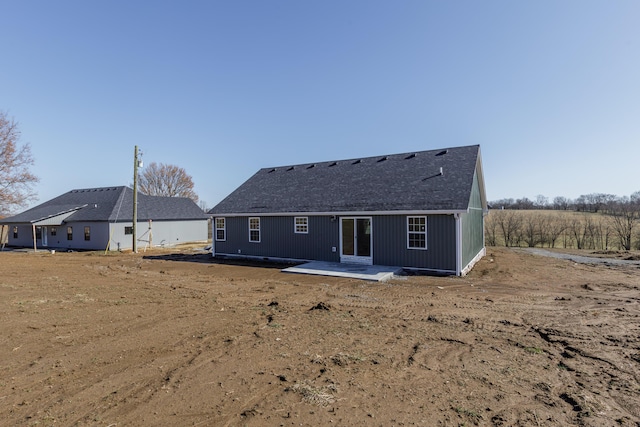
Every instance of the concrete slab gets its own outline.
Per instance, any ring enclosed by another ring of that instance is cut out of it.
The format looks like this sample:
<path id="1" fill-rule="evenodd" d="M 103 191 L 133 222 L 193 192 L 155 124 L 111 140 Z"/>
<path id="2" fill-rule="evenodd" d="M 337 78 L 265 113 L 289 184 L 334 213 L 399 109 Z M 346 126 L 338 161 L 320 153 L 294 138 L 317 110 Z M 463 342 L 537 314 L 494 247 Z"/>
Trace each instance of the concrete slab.
<path id="1" fill-rule="evenodd" d="M 352 278 L 374 281 L 386 281 L 402 271 L 402 267 L 397 267 L 373 265 L 347 264 L 343 263 L 336 263 L 317 261 L 313 261 L 307 263 L 292 267 L 287 268 L 282 270 L 283 272 L 292 273 L 320 275 L 337 277 Z"/>

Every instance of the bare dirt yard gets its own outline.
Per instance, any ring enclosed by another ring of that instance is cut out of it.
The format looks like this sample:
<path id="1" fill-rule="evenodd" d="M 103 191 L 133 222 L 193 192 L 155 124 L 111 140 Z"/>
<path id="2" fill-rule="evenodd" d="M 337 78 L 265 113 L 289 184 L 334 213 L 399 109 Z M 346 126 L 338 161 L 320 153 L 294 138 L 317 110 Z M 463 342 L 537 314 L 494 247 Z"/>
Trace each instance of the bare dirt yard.
<path id="1" fill-rule="evenodd" d="M 181 250 L 136 254 L 0 252 L 0 424 L 4 426 L 372 426 L 640 426 L 640 265 L 588 265 L 504 248 L 489 248 L 488 254 L 467 277 L 404 276 L 385 283 L 283 273 L 273 265 L 246 265 L 213 261 L 209 255 Z"/>

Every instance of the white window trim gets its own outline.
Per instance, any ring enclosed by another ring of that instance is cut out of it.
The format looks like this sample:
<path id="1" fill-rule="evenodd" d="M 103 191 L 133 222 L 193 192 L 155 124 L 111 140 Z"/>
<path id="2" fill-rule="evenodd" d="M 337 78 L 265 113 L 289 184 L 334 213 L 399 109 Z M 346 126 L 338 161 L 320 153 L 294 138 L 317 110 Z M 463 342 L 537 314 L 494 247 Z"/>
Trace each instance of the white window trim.
<path id="1" fill-rule="evenodd" d="M 407 230 L 406 239 L 407 249 L 412 250 L 427 250 L 428 245 L 427 244 L 427 222 L 428 224 L 427 216 L 407 216 L 406 223 L 407 227 L 406 232 Z M 409 222 L 410 218 L 424 218 L 425 224 L 425 231 L 423 232 L 410 231 L 409 226 Z M 410 234 L 424 234 L 425 238 L 425 247 L 410 247 Z"/>
<path id="2" fill-rule="evenodd" d="M 299 217 L 294 217 L 294 233 L 297 234 L 308 234 L 309 232 L 309 228 L 308 217 L 297 216 Z M 305 220 L 304 224 L 299 224 L 297 223 L 298 219 L 303 219 Z M 298 226 L 305 227 L 303 228 L 307 231 L 300 231 L 298 230 Z"/>
<path id="3" fill-rule="evenodd" d="M 260 243 L 261 241 L 261 224 L 260 217 L 250 217 L 248 218 L 249 236 L 249 242 L 256 243 Z M 258 233 L 258 240 L 252 240 L 251 235 L 252 230 L 253 231 L 257 231 Z M 257 220 L 257 228 L 251 228 L 251 224 L 252 220 Z"/>
<path id="4" fill-rule="evenodd" d="M 214 218 L 214 224 L 215 234 L 214 236 L 216 241 L 226 241 L 226 218 L 224 217 L 217 217 L 219 218 Z M 218 235 L 218 230 L 222 230 L 224 234 L 224 238 L 219 240 Z M 223 228 L 218 228 L 218 220 L 222 220 L 223 224 Z"/>

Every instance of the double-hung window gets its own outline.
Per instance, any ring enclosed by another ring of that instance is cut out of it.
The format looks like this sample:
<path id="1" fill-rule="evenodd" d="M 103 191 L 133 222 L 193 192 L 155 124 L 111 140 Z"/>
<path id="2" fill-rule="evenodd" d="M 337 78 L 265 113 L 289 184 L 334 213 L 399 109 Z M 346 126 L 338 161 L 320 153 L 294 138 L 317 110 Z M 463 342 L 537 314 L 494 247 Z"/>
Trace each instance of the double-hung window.
<path id="1" fill-rule="evenodd" d="M 308 217 L 295 217 L 294 220 L 294 232 L 297 234 L 308 234 Z"/>
<path id="2" fill-rule="evenodd" d="M 407 247 L 410 249 L 427 249 L 426 230 L 426 216 L 408 216 L 407 219 Z"/>
<path id="3" fill-rule="evenodd" d="M 215 218 L 215 239 L 218 241 L 225 241 L 226 239 L 226 223 L 225 218 Z"/>
<path id="4" fill-rule="evenodd" d="M 70 226 L 68 226 L 67 229 L 67 240 L 71 241 L 72 239 L 73 241 L 73 228 Z"/>
<path id="5" fill-rule="evenodd" d="M 90 236 L 90 228 L 89 226 L 85 226 L 84 229 L 84 240 L 86 241 L 90 241 L 91 237 Z"/>
<path id="6" fill-rule="evenodd" d="M 260 230 L 260 218 L 258 217 L 250 217 L 249 220 L 249 241 L 252 242 L 259 242 L 261 241 Z"/>

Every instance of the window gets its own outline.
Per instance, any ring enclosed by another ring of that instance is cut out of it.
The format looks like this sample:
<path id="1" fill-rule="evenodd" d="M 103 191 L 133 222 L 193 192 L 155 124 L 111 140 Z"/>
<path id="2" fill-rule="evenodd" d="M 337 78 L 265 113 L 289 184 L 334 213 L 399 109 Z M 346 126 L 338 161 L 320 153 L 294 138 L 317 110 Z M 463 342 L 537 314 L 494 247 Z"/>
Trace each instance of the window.
<path id="1" fill-rule="evenodd" d="M 19 227 L 15 226 L 13 228 L 13 238 L 16 239 L 18 238 L 18 228 Z"/>
<path id="2" fill-rule="evenodd" d="M 125 226 L 124 229 L 124 234 L 127 235 L 132 235 L 133 233 L 133 227 L 131 226 Z"/>
<path id="3" fill-rule="evenodd" d="M 294 219 L 295 229 L 294 227 L 294 232 L 298 234 L 308 234 L 308 217 L 295 217 Z"/>
<path id="4" fill-rule="evenodd" d="M 225 218 L 215 218 L 215 239 L 218 241 L 225 241 L 226 239 L 226 223 Z"/>
<path id="5" fill-rule="evenodd" d="M 51 227 L 51 236 L 56 236 L 57 234 L 57 228 L 55 227 Z"/>
<path id="6" fill-rule="evenodd" d="M 252 242 L 260 242 L 260 218 L 256 217 L 251 217 L 253 218 L 249 218 L 249 241 Z"/>
<path id="7" fill-rule="evenodd" d="M 71 226 L 68 226 L 67 229 L 67 240 L 73 240 L 73 230 Z"/>
<path id="8" fill-rule="evenodd" d="M 89 226 L 85 226 L 84 229 L 84 240 L 86 241 L 90 241 L 90 228 Z"/>
<path id="9" fill-rule="evenodd" d="M 407 217 L 407 243 L 409 249 L 427 249 L 426 238 L 426 217 L 422 216 L 420 217 Z"/>

